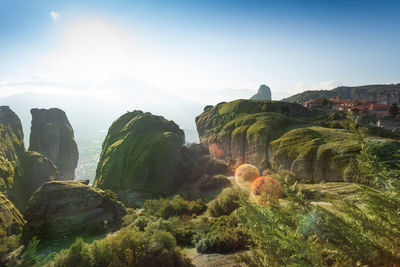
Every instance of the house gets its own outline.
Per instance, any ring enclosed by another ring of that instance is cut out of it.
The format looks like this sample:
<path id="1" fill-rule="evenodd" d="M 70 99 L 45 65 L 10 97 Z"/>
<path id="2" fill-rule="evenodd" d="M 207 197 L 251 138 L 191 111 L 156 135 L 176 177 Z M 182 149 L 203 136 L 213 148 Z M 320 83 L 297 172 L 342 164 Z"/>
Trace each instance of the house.
<path id="1" fill-rule="evenodd" d="M 352 114 L 369 115 L 376 115 L 380 117 L 384 117 L 384 116 L 388 115 L 389 105 L 385 104 L 381 104 L 367 103 L 368 104 L 359 105 L 349 108 L 348 111 L 354 113 Z"/>

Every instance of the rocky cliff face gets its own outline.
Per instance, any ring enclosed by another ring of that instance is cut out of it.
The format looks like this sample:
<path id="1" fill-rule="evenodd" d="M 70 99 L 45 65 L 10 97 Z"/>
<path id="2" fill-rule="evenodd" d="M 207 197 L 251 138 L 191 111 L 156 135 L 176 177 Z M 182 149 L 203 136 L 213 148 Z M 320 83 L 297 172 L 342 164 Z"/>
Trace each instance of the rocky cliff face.
<path id="1" fill-rule="evenodd" d="M 329 90 L 306 91 L 288 98 L 283 99 L 283 101 L 294 102 L 303 102 L 307 101 L 311 99 L 332 98 L 338 96 L 343 99 L 364 100 L 376 103 L 392 104 L 393 103 L 400 103 L 400 84 L 393 84 L 391 85 L 371 85 L 351 87 L 346 87 L 344 86 Z"/>
<path id="2" fill-rule="evenodd" d="M 353 136 L 348 131 L 340 129 L 331 129 L 314 126 L 310 127 L 293 129 L 287 132 L 279 138 L 271 142 L 268 146 L 268 157 L 271 168 L 277 170 L 281 168 L 290 170 L 296 174 L 301 182 L 307 183 L 332 182 L 338 181 L 351 180 L 357 168 L 357 163 L 355 157 L 358 153 L 360 148 Z"/>
<path id="3" fill-rule="evenodd" d="M 23 241 L 29 241 L 33 236 L 37 236 L 41 239 L 56 239 L 63 235 L 70 234 L 76 235 L 80 233 L 90 233 L 103 232 L 109 227 L 119 225 L 123 216 L 127 214 L 125 206 L 114 198 L 111 193 L 96 189 L 77 181 L 52 181 L 44 184 L 37 190 L 29 201 L 27 208 L 24 215 L 27 222 L 24 227 L 23 232 Z"/>
<path id="4" fill-rule="evenodd" d="M 201 142 L 209 146 L 211 155 L 217 158 L 224 158 L 230 160 L 234 166 L 244 163 L 250 163 L 265 169 L 268 165 L 267 150 L 268 143 L 279 137 L 285 130 L 288 127 L 295 123 L 292 117 L 307 117 L 312 116 L 310 111 L 298 104 L 280 102 L 268 101 L 237 100 L 227 103 L 221 103 L 212 108 L 205 110 L 201 115 L 196 118 L 196 122 L 197 128 Z"/>
<path id="5" fill-rule="evenodd" d="M 258 90 L 258 93 L 251 97 L 250 100 L 271 100 L 271 89 L 267 86 L 263 84 L 263 85 L 260 86 Z"/>
<path id="6" fill-rule="evenodd" d="M 73 180 L 75 177 L 75 169 L 77 165 L 79 155 L 77 145 L 74 139 L 74 134 L 71 126 L 64 111 L 56 108 L 50 109 L 31 109 L 32 121 L 29 151 L 35 151 L 40 153 L 51 160 L 58 168 L 60 180 Z"/>
<path id="7" fill-rule="evenodd" d="M 140 111 L 135 111 L 124 114 L 111 125 L 103 145 L 96 173 L 96 178 L 94 182 L 94 186 L 104 189 L 119 190 L 140 190 L 151 192 L 169 194 L 176 189 L 178 167 L 181 157 L 181 148 L 184 142 L 184 132 L 173 121 L 169 121 L 160 116 L 156 116 L 149 113 L 144 113 Z"/>
<path id="8" fill-rule="evenodd" d="M 8 106 L 1 106 L 0 109 L 0 177 L 0 192 L 2 192 L 11 199 L 16 200 L 18 194 L 15 190 L 15 181 L 22 178 L 23 173 L 22 166 L 20 161 L 23 156 L 25 149 L 24 147 L 22 125 L 18 117 Z"/>
<path id="9" fill-rule="evenodd" d="M 25 222 L 23 218 L 23 217 L 19 211 L 13 204 L 10 200 L 6 198 L 6 196 L 1 193 L 0 194 L 0 237 L 6 236 L 10 236 L 12 234 L 16 234 L 20 233 Z"/>

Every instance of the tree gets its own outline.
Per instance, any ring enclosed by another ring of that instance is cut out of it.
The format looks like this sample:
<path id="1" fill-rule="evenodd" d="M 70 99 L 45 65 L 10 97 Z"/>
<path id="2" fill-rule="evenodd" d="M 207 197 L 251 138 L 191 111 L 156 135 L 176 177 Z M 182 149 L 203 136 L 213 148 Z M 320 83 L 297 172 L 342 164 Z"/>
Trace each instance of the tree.
<path id="1" fill-rule="evenodd" d="M 329 103 L 328 99 L 325 97 L 324 96 L 321 100 L 322 107 L 323 106 L 327 106 Z"/>
<path id="2" fill-rule="evenodd" d="M 389 115 L 394 118 L 395 117 L 399 114 L 399 108 L 397 104 L 398 103 L 393 103 L 389 108 Z"/>

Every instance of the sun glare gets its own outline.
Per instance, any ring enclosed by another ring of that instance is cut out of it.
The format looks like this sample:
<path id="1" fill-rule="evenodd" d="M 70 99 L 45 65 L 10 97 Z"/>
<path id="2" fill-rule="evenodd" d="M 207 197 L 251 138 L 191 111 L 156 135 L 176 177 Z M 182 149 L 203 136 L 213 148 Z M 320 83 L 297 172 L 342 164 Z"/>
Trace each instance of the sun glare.
<path id="1" fill-rule="evenodd" d="M 127 72 L 132 69 L 132 45 L 123 32 L 112 25 L 99 20 L 82 21 L 71 26 L 66 32 L 63 37 L 62 43 L 58 50 L 50 55 L 47 62 L 48 71 L 54 76 L 58 78 L 70 79 L 71 77 L 80 78 L 87 80 L 102 81 L 107 79 L 114 74 Z"/>

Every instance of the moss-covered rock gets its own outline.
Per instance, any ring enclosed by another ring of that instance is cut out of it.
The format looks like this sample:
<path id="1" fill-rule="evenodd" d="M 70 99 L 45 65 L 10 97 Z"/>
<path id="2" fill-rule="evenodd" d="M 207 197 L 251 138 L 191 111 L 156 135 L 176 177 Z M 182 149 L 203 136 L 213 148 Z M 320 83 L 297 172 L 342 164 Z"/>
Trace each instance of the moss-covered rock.
<path id="1" fill-rule="evenodd" d="M 215 153 L 215 156 L 232 160 L 236 166 L 242 163 L 250 163 L 263 168 L 268 167 L 267 152 L 267 144 L 281 135 L 289 127 L 295 123 L 293 117 L 312 117 L 310 111 L 298 104 L 273 101 L 237 100 L 227 103 L 220 103 L 214 107 L 206 110 L 199 116 L 196 119 L 197 128 L 201 142 L 207 145 L 217 146 L 219 153 Z"/>
<path id="2" fill-rule="evenodd" d="M 123 115 L 112 124 L 104 141 L 96 173 L 96 178 L 94 182 L 94 186 L 104 189 L 110 189 L 114 191 L 125 190 L 139 190 L 150 192 L 168 194 L 172 193 L 176 188 L 178 180 L 178 166 L 181 159 L 181 148 L 184 142 L 184 133 L 174 121 L 169 121 L 162 117 L 139 111 L 132 111 Z"/>
<path id="3" fill-rule="evenodd" d="M 40 153 L 51 160 L 57 167 L 59 171 L 59 180 L 73 180 L 75 177 L 75 169 L 77 166 L 79 157 L 77 144 L 74 139 L 74 133 L 71 124 L 70 124 L 64 111 L 56 108 L 49 109 L 31 109 L 32 120 L 29 151 L 35 151 Z"/>
<path id="4" fill-rule="evenodd" d="M 13 204 L 4 194 L 0 193 L 0 238 L 12 235 L 13 234 L 18 234 L 20 233 L 25 222 L 23 217 L 19 211 Z"/>
<path id="5" fill-rule="evenodd" d="M 337 181 L 350 180 L 355 173 L 357 164 L 355 157 L 358 153 L 360 148 L 352 134 L 345 130 L 341 129 L 331 129 L 315 126 L 310 127 L 294 129 L 286 133 L 278 139 L 271 142 L 268 148 L 268 156 L 272 169 L 285 169 L 290 170 L 300 178 L 301 182 L 306 182 L 317 183 L 323 181 Z"/>
<path id="6" fill-rule="evenodd" d="M 15 187 L 15 181 L 22 178 L 23 172 L 21 162 L 25 149 L 24 147 L 22 126 L 19 117 L 7 106 L 1 106 L 0 109 L 0 181 L 0 192 L 2 192 L 9 198 L 14 201 L 18 201 L 18 194 Z"/>
<path id="7" fill-rule="evenodd" d="M 31 151 L 24 152 L 22 159 L 22 165 L 24 174 L 20 180 L 16 181 L 16 186 L 20 192 L 22 203 L 26 204 L 28 200 L 39 187 L 43 184 L 47 182 L 56 180 L 58 176 L 58 170 L 51 160 L 47 158 L 39 153 Z"/>
<path id="8" fill-rule="evenodd" d="M 115 199 L 115 193 L 104 191 L 99 189 L 95 189 L 78 181 L 53 181 L 44 184 L 36 191 L 29 201 L 24 216 L 27 222 L 24 227 L 23 232 L 23 241 L 27 243 L 33 236 L 37 236 L 41 239 L 56 239 L 64 235 L 76 235 L 80 233 L 94 233 L 106 231 L 110 227 L 119 225 L 123 216 L 127 213 L 125 206 Z"/>

